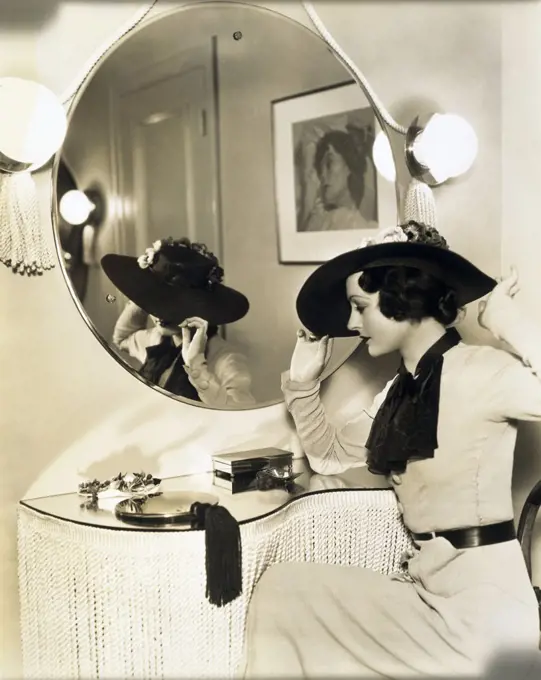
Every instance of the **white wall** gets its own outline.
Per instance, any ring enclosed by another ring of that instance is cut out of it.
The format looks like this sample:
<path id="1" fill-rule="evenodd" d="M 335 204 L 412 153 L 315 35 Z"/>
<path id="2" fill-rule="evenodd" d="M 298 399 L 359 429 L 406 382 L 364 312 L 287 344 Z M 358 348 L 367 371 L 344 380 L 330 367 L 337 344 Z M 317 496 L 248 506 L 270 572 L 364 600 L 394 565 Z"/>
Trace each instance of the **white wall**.
<path id="1" fill-rule="evenodd" d="M 218 413 L 186 406 L 149 389 L 122 369 L 89 331 L 72 300 L 58 268 L 36 280 L 17 277 L 4 267 L 0 268 L 0 293 L 2 378 L 0 391 L 3 464 L 0 533 L 3 626 L 0 656 L 4 677 L 20 677 L 18 648 L 14 510 L 21 496 L 53 493 L 77 488 L 78 473 L 107 474 L 127 466 L 169 475 L 196 469 L 217 447 L 287 443 L 290 437 L 281 406 L 245 413 Z M 382 100 L 406 124 L 419 107 L 436 107 L 464 115 L 474 126 L 480 138 L 480 156 L 470 176 L 437 192 L 440 225 L 455 247 L 495 275 L 499 273 L 502 247 L 510 247 L 531 285 L 538 284 L 537 256 L 531 244 L 537 243 L 536 204 L 540 167 L 536 109 L 529 106 L 540 96 L 538 47 L 541 22 L 537 4 L 525 3 L 518 14 L 516 1 L 508 4 L 504 26 L 503 96 L 501 85 L 501 27 L 498 6 L 485 2 L 329 2 L 319 5 L 321 15 L 345 49 L 361 66 L 370 59 L 366 74 Z M 142 3 L 102 2 L 61 3 L 54 18 L 36 36 L 2 26 L 0 37 L 0 75 L 36 76 L 59 95 L 67 89 L 85 61 L 106 36 L 119 29 Z M 534 452 L 518 450 L 517 499 L 533 482 L 532 458 L 540 458 L 538 445 Z M 50 174 L 38 175 L 44 228 L 52 244 L 49 210 Z M 277 2 L 273 7 L 301 19 L 303 11 L 297 3 Z M 504 104 L 504 184 L 501 179 L 502 97 Z"/>
<path id="2" fill-rule="evenodd" d="M 45 358 L 42 349 L 22 340 L 29 337 L 27 332 L 23 331 L 24 325 L 41 313 L 40 303 L 46 305 L 50 288 L 43 286 L 41 291 L 36 290 L 32 301 L 21 310 L 21 298 L 29 299 L 32 294 L 32 282 L 23 280 L 10 273 L 4 266 L 0 265 L 0 318 L 2 322 L 2 330 L 0 334 L 0 358 L 3 376 L 0 382 L 0 430 L 3 442 L 0 459 L 4 472 L 0 479 L 0 587 L 0 677 L 20 677 L 15 516 L 17 500 L 23 495 L 34 476 L 35 471 L 27 453 L 25 431 L 35 426 L 40 427 L 40 412 L 32 398 L 29 380 L 34 366 Z M 35 44 L 35 33 L 29 27 L 12 32 L 5 23 L 0 23 L 0 77 L 15 76 L 32 79 L 36 77 Z M 18 370 L 12 372 L 5 369 L 19 353 L 19 344 L 26 353 L 26 359 L 15 359 Z M 34 424 L 24 422 L 23 411 Z M 23 369 L 29 369 L 26 378 Z M 13 420 L 15 412 L 20 414 Z"/>
<path id="3" fill-rule="evenodd" d="M 516 298 L 526 313 L 530 314 L 541 324 L 541 306 L 539 302 L 539 291 L 541 287 L 541 227 L 539 217 L 539 203 L 541 174 L 541 2 L 506 4 L 502 17 L 502 139 L 502 271 L 506 274 L 513 263 L 519 269 L 521 290 Z M 515 457 L 514 480 L 514 497 L 516 513 L 519 513 L 528 492 L 541 477 L 541 424 L 521 424 Z M 533 566 L 536 584 L 541 586 L 541 516 L 534 535 Z"/>

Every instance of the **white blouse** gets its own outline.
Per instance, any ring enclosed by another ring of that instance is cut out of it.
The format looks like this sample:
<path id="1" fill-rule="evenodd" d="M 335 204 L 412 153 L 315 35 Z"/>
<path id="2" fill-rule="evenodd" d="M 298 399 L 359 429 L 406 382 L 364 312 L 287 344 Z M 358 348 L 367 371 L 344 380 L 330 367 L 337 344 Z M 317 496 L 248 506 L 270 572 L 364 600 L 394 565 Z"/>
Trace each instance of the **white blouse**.
<path id="1" fill-rule="evenodd" d="M 487 524 L 513 519 L 513 508 L 511 490 L 513 457 L 516 438 L 516 420 L 541 420 L 541 382 L 520 359 L 506 351 L 486 346 L 470 346 L 461 342 L 443 355 L 437 439 L 439 444 L 432 459 L 409 461 L 405 473 L 389 475 L 406 525 L 413 532 L 428 532 Z M 282 377 L 282 386 L 288 408 L 294 419 L 298 433 L 312 468 L 320 474 L 337 474 L 349 468 L 367 464 L 365 444 L 375 415 L 393 381 L 389 382 L 375 398 L 371 406 L 338 430 L 329 422 L 319 396 L 319 382 L 301 383 L 291 382 L 287 373 Z"/>

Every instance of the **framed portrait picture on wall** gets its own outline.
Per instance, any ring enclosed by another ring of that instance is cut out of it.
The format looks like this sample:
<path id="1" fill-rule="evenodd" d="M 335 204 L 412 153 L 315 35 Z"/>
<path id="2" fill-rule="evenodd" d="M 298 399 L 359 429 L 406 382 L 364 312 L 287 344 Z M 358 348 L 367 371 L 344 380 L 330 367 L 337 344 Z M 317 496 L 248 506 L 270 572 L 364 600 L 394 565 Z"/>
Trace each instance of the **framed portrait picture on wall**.
<path id="1" fill-rule="evenodd" d="M 380 128 L 373 110 L 361 89 L 353 80 L 320 90 L 303 93 L 272 102 L 273 146 L 279 256 L 280 263 L 321 263 L 341 253 L 359 246 L 363 239 L 374 235 L 379 228 L 395 225 L 396 219 L 396 201 L 394 184 L 379 176 L 374 163 L 372 149 Z"/>

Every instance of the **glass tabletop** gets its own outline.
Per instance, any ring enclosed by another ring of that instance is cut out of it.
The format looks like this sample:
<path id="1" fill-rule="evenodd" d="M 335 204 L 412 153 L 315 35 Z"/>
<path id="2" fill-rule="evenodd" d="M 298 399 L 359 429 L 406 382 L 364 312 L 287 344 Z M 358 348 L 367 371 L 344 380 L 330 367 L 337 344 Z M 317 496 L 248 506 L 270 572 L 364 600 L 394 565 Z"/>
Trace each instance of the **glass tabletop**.
<path id="1" fill-rule="evenodd" d="M 277 488 L 265 491 L 253 490 L 234 493 L 214 484 L 214 474 L 210 472 L 162 479 L 160 490 L 164 495 L 184 492 L 188 497 L 207 499 L 206 493 L 212 495 L 241 523 L 252 521 L 277 510 L 293 500 L 304 495 L 320 492 L 354 489 L 387 489 L 391 487 L 386 477 L 369 473 L 366 467 L 354 468 L 337 475 L 323 475 L 315 473 L 309 468 L 306 459 L 294 459 L 293 471 L 300 474 L 289 488 Z M 194 527 L 189 523 L 176 524 L 160 526 L 134 524 L 126 522 L 115 515 L 115 507 L 123 498 L 99 499 L 97 507 L 92 507 L 85 497 L 74 492 L 64 494 L 21 500 L 20 504 L 37 512 L 67 521 L 101 528 L 142 531 L 169 531 L 190 530 Z"/>

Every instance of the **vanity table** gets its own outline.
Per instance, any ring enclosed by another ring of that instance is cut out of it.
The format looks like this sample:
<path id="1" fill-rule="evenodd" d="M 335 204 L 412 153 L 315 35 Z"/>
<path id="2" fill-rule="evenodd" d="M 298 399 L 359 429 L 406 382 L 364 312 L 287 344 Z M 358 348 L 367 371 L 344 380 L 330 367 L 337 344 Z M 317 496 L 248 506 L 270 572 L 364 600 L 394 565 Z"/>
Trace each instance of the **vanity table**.
<path id="1" fill-rule="evenodd" d="M 401 556 L 411 545 L 392 492 L 384 478 L 375 477 L 361 467 L 333 477 L 313 474 L 302 460 L 296 460 L 296 471 L 302 472 L 294 490 L 251 491 L 235 494 L 213 485 L 211 472 L 162 480 L 162 492 L 184 490 L 212 493 L 240 522 L 243 557 L 243 595 L 220 609 L 205 599 L 205 532 L 182 525 L 147 527 L 127 524 L 116 518 L 112 509 L 85 510 L 82 497 L 75 493 L 21 500 L 18 508 L 21 621 L 25 677 L 60 678 L 129 678 L 232 677 L 241 660 L 247 608 L 252 590 L 265 569 L 274 563 L 303 561 L 367 567 L 386 573 L 400 570 Z"/>

